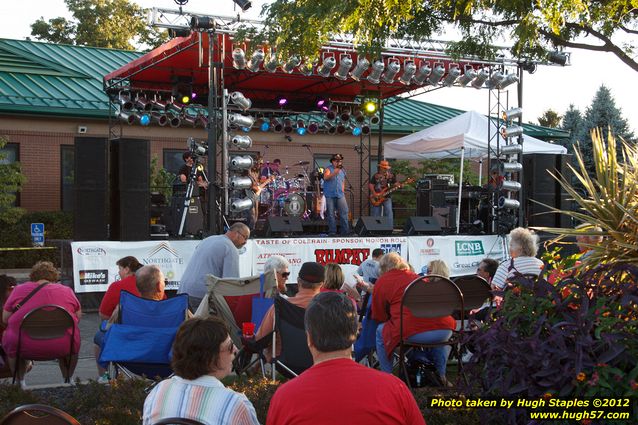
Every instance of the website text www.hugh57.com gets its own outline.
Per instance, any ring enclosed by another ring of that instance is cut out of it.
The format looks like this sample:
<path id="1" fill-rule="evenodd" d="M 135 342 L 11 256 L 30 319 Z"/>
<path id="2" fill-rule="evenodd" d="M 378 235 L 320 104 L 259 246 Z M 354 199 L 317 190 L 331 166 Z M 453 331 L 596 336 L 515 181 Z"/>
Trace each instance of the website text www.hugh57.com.
<path id="1" fill-rule="evenodd" d="M 595 411 L 573 411 L 571 412 L 566 410 L 561 412 L 547 412 L 529 411 L 529 418 L 533 420 L 570 420 L 581 421 L 585 419 L 596 420 L 625 420 L 630 418 L 630 412 L 617 412 Z"/>

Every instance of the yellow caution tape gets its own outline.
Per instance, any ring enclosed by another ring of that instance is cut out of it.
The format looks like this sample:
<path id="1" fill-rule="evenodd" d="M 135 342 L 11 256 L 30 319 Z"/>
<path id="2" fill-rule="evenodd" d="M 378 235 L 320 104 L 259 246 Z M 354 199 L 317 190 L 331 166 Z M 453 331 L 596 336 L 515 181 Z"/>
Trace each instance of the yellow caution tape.
<path id="1" fill-rule="evenodd" d="M 46 250 L 57 249 L 57 247 L 21 247 L 17 248 L 0 248 L 0 251 L 15 251 L 34 250 Z"/>

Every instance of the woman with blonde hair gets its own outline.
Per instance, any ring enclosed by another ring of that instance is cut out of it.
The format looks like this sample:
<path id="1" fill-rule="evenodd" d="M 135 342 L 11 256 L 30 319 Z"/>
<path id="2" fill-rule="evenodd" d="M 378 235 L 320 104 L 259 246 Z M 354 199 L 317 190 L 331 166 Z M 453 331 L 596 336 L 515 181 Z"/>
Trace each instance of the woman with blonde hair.
<path id="1" fill-rule="evenodd" d="M 352 299 L 356 307 L 360 297 L 359 293 L 351 286 L 345 283 L 345 276 L 342 269 L 338 264 L 332 263 L 325 264 L 324 282 L 321 289 L 321 292 L 329 292 L 327 291 L 342 292 L 349 296 L 348 297 Z"/>
<path id="2" fill-rule="evenodd" d="M 450 274 L 450 271 L 448 266 L 444 260 L 437 259 L 429 262 L 428 265 L 428 274 L 438 275 L 444 277 L 449 278 Z"/>

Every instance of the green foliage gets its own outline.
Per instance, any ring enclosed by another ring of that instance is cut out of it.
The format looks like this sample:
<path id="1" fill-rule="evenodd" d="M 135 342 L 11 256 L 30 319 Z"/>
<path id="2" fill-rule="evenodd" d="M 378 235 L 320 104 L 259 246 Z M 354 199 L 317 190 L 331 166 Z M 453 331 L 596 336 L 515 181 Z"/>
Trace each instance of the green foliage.
<path id="1" fill-rule="evenodd" d="M 167 201 L 172 197 L 172 185 L 175 180 L 176 175 L 159 166 L 158 164 L 159 160 L 157 156 L 153 156 L 151 160 L 150 171 L 150 188 L 152 192 L 157 192 L 162 193 Z"/>
<path id="2" fill-rule="evenodd" d="M 551 109 L 549 109 L 544 112 L 542 116 L 538 117 L 538 123 L 542 126 L 553 128 L 559 128 L 560 126 L 562 117 L 555 111 Z"/>
<path id="3" fill-rule="evenodd" d="M 569 108 L 564 114 L 561 127 L 562 129 L 570 132 L 570 138 L 567 140 L 561 139 L 557 142 L 567 148 L 570 153 L 573 153 L 573 146 L 577 143 L 581 128 L 583 124 L 583 118 L 581 112 L 575 108 L 573 104 L 570 104 Z"/>
<path id="4" fill-rule="evenodd" d="M 26 177 L 21 171 L 21 166 L 19 162 L 9 163 L 5 163 L 6 155 L 1 151 L 9 141 L 0 135 L 0 223 L 9 224 L 14 224 L 25 211 L 21 208 L 15 207 L 16 194 L 27 181 Z"/>
<path id="5" fill-rule="evenodd" d="M 168 39 L 167 33 L 148 26 L 145 20 L 144 11 L 137 5 L 127 0 L 65 0 L 68 10 L 72 13 L 73 19 L 69 20 L 63 17 L 52 18 L 47 21 L 42 17 L 31 25 L 31 35 L 38 39 L 54 43 L 60 43 L 87 46 L 131 50 L 142 47 L 156 47 Z"/>

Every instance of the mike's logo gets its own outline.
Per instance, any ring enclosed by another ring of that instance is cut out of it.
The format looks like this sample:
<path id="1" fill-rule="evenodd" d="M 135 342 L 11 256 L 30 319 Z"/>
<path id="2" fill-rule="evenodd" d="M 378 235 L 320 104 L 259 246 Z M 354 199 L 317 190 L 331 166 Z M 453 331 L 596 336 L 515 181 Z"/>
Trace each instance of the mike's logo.
<path id="1" fill-rule="evenodd" d="M 108 284 L 108 270 L 104 269 L 102 270 L 80 270 L 79 275 L 80 285 L 104 285 Z"/>
<path id="2" fill-rule="evenodd" d="M 455 250 L 457 256 L 465 256 L 484 255 L 484 250 L 483 246 L 482 241 L 478 240 L 479 241 L 455 241 Z"/>

